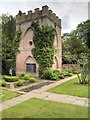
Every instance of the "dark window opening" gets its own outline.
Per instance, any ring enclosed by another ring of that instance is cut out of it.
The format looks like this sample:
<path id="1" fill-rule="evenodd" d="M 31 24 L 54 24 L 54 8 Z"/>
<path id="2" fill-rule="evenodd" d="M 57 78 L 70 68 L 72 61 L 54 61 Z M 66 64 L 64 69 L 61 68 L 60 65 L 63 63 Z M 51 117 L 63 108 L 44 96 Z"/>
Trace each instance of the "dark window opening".
<path id="1" fill-rule="evenodd" d="M 26 63 L 26 72 L 36 73 L 36 64 L 32 64 Z"/>
<path id="2" fill-rule="evenodd" d="M 29 41 L 29 45 L 31 46 L 32 45 L 32 41 Z"/>

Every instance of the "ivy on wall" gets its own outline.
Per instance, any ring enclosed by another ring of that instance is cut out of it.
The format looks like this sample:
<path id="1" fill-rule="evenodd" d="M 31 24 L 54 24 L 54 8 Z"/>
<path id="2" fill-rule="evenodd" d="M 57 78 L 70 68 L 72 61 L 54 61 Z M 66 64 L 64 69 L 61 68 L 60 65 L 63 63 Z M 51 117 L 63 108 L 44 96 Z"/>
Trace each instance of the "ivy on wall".
<path id="1" fill-rule="evenodd" d="M 45 69 L 52 67 L 54 54 L 54 47 L 53 45 L 54 43 L 55 29 L 52 28 L 52 26 L 48 26 L 48 25 L 40 27 L 38 23 L 39 22 L 32 22 L 31 26 L 33 30 L 34 34 L 33 37 L 33 41 L 35 46 L 36 47 L 32 49 L 32 53 L 36 61 L 39 65 L 39 76 L 42 76 L 44 72 Z"/>

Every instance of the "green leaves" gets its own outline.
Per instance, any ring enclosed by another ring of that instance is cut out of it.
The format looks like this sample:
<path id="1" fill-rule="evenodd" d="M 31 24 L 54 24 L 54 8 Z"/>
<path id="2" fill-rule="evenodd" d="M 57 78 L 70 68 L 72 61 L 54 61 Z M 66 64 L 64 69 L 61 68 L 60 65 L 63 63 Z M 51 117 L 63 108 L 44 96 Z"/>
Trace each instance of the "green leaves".
<path id="1" fill-rule="evenodd" d="M 47 25 L 48 26 L 42 26 L 42 29 L 39 25 L 38 22 L 33 22 L 31 25 L 32 29 L 33 27 L 34 32 L 33 41 L 35 46 L 36 47 L 32 49 L 32 53 L 34 57 L 39 65 L 39 69 L 41 72 L 39 73 L 43 74 L 43 73 L 46 68 L 50 68 L 51 67 L 53 63 L 54 49 L 53 45 L 54 41 L 55 31 L 52 27 Z"/>
<path id="2" fill-rule="evenodd" d="M 21 32 L 20 30 L 16 31 L 16 23 L 15 18 L 14 18 L 11 16 L 3 15 L 2 18 L 2 70 L 3 74 L 8 74 L 8 72 L 11 66 L 13 67 L 14 71 L 15 74 L 15 65 L 16 55 L 19 50 L 17 49 L 19 49 L 19 45 L 20 41 Z M 14 61 L 10 63 L 9 60 Z"/>

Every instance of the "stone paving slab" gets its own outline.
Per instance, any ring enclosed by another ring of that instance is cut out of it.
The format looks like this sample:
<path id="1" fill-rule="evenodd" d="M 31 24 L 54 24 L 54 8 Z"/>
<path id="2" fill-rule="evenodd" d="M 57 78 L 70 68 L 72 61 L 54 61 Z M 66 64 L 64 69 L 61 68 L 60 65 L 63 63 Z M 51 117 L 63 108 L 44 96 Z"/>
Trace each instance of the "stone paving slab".
<path id="1" fill-rule="evenodd" d="M 77 97 L 77 100 L 80 101 L 86 101 L 84 102 L 88 101 L 88 98 Z"/>
<path id="2" fill-rule="evenodd" d="M 90 107 L 90 104 L 86 102 L 85 105 L 85 107 Z"/>
<path id="3" fill-rule="evenodd" d="M 81 106 L 85 106 L 85 101 L 81 101 L 77 100 L 72 104 L 80 105 Z"/>
<path id="4" fill-rule="evenodd" d="M 49 100 L 53 101 L 66 103 L 78 105 L 87 107 L 85 105 L 86 101 L 83 101 L 83 99 L 81 100 L 77 100 L 77 97 L 66 95 L 61 95 L 53 93 L 44 92 L 43 94 L 36 94 L 36 96 L 34 97 L 43 99 L 47 100 Z"/>
<path id="5" fill-rule="evenodd" d="M 1 111 L 10 107 L 10 106 L 2 103 L 2 108 L 0 110 Z"/>

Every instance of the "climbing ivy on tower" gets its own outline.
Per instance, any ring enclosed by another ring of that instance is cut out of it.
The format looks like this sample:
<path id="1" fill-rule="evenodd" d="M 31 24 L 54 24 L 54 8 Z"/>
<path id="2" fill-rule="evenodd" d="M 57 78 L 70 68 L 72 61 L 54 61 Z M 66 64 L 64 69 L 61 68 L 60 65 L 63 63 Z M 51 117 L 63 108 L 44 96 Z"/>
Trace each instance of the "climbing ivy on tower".
<path id="1" fill-rule="evenodd" d="M 48 25 L 40 27 L 38 23 L 39 22 L 32 22 L 31 26 L 33 30 L 34 35 L 33 36 L 33 41 L 35 46 L 36 47 L 32 49 L 32 53 L 35 59 L 39 65 L 39 76 L 41 77 L 43 74 L 45 69 L 52 67 L 53 61 L 54 51 L 54 47 L 53 45 L 54 43 L 55 29 L 51 27 L 53 26 L 48 26 Z"/>

